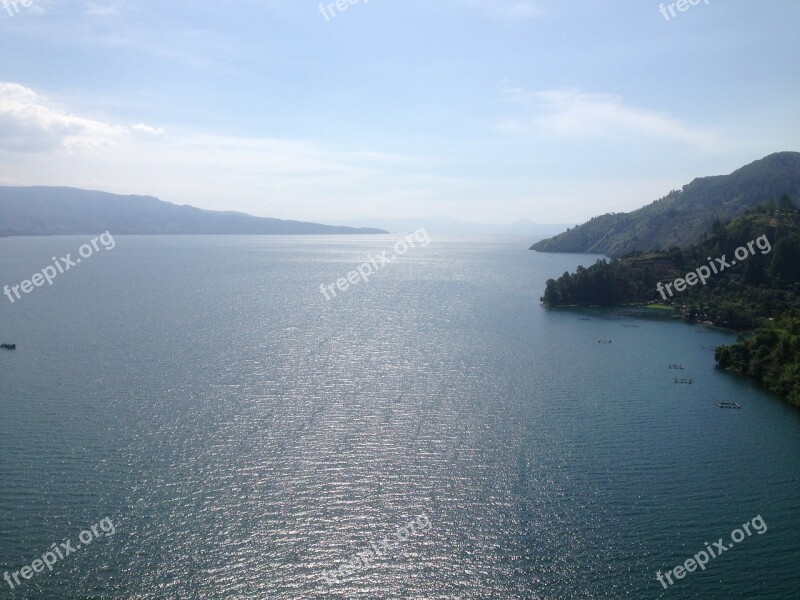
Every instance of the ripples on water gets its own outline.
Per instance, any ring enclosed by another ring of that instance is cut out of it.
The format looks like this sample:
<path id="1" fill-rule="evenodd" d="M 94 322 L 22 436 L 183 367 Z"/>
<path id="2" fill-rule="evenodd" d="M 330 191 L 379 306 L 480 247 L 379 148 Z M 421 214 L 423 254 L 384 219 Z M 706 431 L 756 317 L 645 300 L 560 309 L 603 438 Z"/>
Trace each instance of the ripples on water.
<path id="1" fill-rule="evenodd" d="M 117 532 L 24 583 L 25 596 L 2 589 L 0 597 L 83 598 L 653 598 L 796 598 L 800 549 L 797 503 L 800 420 L 796 412 L 738 379 L 715 372 L 709 347 L 732 339 L 728 334 L 649 319 L 630 329 L 608 312 L 590 312 L 591 321 L 580 321 L 572 311 L 543 311 L 538 302 L 545 281 L 591 258 L 530 253 L 524 240 L 435 240 L 327 303 L 318 286 L 345 274 L 372 254 L 392 246 L 385 238 L 117 238 L 117 248 L 15 304 L 2 305 L 2 337 L 18 343 L 18 351 L 0 356 L 0 518 L 0 567 L 3 571 L 28 564 L 49 546 L 110 515 Z M 663 592 L 654 571 L 672 568 L 759 513 L 770 528 Z M 8 281 L 18 281 L 75 245 L 76 238 L 0 240 Z M 432 528 L 411 536 L 391 554 L 331 585 L 322 577 L 424 513 Z M 672 361 L 687 364 L 693 386 L 673 385 Z M 737 399 L 743 411 L 719 411 L 717 399 Z"/>

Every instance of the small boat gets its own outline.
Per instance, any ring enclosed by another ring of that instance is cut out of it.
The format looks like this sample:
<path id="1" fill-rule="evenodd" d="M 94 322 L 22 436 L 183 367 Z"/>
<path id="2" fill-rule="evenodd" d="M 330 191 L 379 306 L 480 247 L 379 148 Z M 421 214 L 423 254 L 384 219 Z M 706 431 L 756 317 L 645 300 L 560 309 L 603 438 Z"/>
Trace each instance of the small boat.
<path id="1" fill-rule="evenodd" d="M 11 350 L 15 350 L 16 348 L 16 344 L 12 344 L 2 343 L 4 344 L 0 344 L 0 349 Z"/>
<path id="2" fill-rule="evenodd" d="M 734 402 L 716 402 L 716 403 L 719 408 L 736 409 L 741 409 L 741 407 L 738 403 Z"/>

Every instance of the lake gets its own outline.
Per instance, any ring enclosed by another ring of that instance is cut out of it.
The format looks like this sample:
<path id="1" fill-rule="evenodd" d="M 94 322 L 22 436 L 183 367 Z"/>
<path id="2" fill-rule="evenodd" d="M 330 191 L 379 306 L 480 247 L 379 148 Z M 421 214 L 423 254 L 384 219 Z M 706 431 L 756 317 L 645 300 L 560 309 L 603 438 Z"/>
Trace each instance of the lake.
<path id="1" fill-rule="evenodd" d="M 798 597 L 800 549 L 800 412 L 742 378 L 716 370 L 711 348 L 736 339 L 728 332 L 609 309 L 547 310 L 538 303 L 546 281 L 598 257 L 533 253 L 525 238 L 436 238 L 327 300 L 320 289 L 393 246 L 399 236 L 289 237 L 117 237 L 114 249 L 100 251 L 14 302 L 0 295 L 0 342 L 16 342 L 16 351 L 0 351 L 0 574 L 18 571 L 67 539 L 78 549 L 14 586 L 0 580 L 0 598 L 521 598 L 563 600 L 594 598 L 769 599 Z M 16 285 L 88 241 L 92 236 L 0 239 L 0 285 Z M 655 572 L 673 569 L 759 515 L 766 526 L 664 589 Z M 108 517 L 115 531 L 83 535 Z M 736 401 L 741 410 L 718 409 L 717 401 Z"/>

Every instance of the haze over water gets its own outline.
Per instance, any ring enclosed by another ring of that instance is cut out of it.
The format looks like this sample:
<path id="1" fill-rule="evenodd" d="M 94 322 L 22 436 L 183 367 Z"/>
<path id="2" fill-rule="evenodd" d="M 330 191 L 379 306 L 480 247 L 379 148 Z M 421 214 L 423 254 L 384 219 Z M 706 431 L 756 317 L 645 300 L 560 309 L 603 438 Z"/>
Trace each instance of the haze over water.
<path id="1" fill-rule="evenodd" d="M 108 516 L 117 532 L 86 547 L 12 591 L 0 581 L 0 598 L 531 598 L 558 600 L 594 598 L 779 599 L 795 597 L 800 586 L 797 489 L 800 478 L 800 413 L 744 380 L 715 370 L 712 347 L 736 339 L 733 334 L 667 320 L 638 318 L 607 310 L 546 310 L 538 303 L 546 281 L 596 257 L 532 253 L 527 239 L 437 238 L 328 302 L 318 289 L 394 243 L 390 237 L 117 237 L 113 252 L 103 252 L 14 304 L 0 302 L 0 340 L 17 342 L 17 351 L 0 354 L 0 573 L 20 569 L 51 547 Z M 85 238 L 0 238 L 3 278 L 19 282 Z M 672 568 L 757 515 L 769 526 L 665 591 L 654 575 Z M 420 515 L 431 523 L 371 565 L 330 584 L 323 577 Z M 719 410 L 715 401 L 738 401 L 742 410 Z M 674 384 L 674 377 L 692 377 L 693 385 Z"/>

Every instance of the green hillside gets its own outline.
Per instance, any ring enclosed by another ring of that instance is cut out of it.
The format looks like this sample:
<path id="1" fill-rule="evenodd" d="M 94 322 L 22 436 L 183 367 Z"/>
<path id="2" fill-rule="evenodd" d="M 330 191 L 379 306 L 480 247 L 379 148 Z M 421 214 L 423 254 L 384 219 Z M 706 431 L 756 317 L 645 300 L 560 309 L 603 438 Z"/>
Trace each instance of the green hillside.
<path id="1" fill-rule="evenodd" d="M 784 194 L 800 199 L 800 152 L 780 152 L 766 157 L 741 168 L 729 175 L 698 178 L 678 191 L 673 191 L 663 198 L 630 213 L 605 214 L 556 236 L 534 244 L 530 249 L 545 252 L 568 252 L 604 254 L 611 257 L 621 257 L 635 251 L 659 250 L 675 246 L 684 246 L 699 241 L 704 233 L 709 232 L 715 220 L 728 221 L 759 205 L 767 198 L 777 198 Z"/>
<path id="2" fill-rule="evenodd" d="M 684 248 L 675 247 L 663 252 L 635 253 L 623 259 L 601 260 L 589 268 L 579 267 L 576 273 L 548 280 L 542 302 L 549 307 L 581 305 L 664 304 L 678 310 L 686 321 L 701 321 L 739 330 L 756 330 L 751 338 L 740 337 L 737 344 L 716 349 L 716 357 L 721 367 L 748 375 L 800 407 L 800 212 L 785 195 L 779 203 L 770 202 L 724 225 L 718 222 L 701 242 Z"/>
<path id="3" fill-rule="evenodd" d="M 794 311 L 777 320 L 769 322 L 757 330 L 751 338 L 741 336 L 735 345 L 718 347 L 714 353 L 720 367 L 749 376 L 777 394 L 787 399 L 791 404 L 800 407 L 800 312 Z"/>

